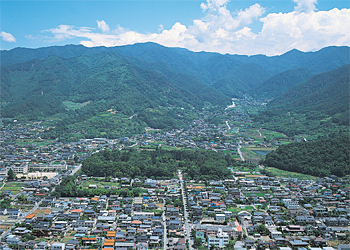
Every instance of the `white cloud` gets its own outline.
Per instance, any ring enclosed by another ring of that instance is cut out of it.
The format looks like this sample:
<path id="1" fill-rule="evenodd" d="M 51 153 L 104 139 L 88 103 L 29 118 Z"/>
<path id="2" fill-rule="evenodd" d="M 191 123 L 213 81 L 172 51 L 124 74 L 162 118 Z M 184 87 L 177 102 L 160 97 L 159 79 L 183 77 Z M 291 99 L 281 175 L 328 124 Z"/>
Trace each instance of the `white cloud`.
<path id="1" fill-rule="evenodd" d="M 16 39 L 12 34 L 2 31 L 1 30 L 0 35 L 2 38 L 2 40 L 9 42 L 16 42 Z"/>
<path id="2" fill-rule="evenodd" d="M 317 4 L 317 0 L 293 0 L 296 4 L 297 2 L 297 6 L 294 7 L 295 11 L 302 12 L 308 12 L 316 10 L 316 6 L 315 5 Z"/>
<path id="3" fill-rule="evenodd" d="M 111 30 L 105 21 L 97 21 L 97 26 L 103 32 L 87 27 L 77 27 L 66 25 L 61 25 L 55 29 L 45 30 L 55 35 L 50 39 L 61 40 L 75 38 L 81 38 L 80 43 L 87 47 L 100 46 L 116 46 L 146 42 L 153 42 L 172 47 L 183 47 L 195 51 L 209 51 L 223 53 L 252 55 L 257 54 L 275 55 L 284 53 L 294 48 L 304 51 L 317 50 L 323 47 L 332 45 L 343 46 L 350 46 L 350 9 L 334 9 L 327 11 L 316 11 L 317 0 L 293 0 L 296 4 L 294 11 L 287 13 L 271 13 L 263 17 L 265 8 L 257 3 L 243 10 L 238 10 L 232 13 L 227 8 L 228 0 L 208 0 L 200 5 L 204 15 L 201 19 L 193 20 L 192 25 L 186 26 L 177 22 L 169 29 L 164 29 L 163 25 L 159 25 L 157 33 L 144 34 L 126 29 L 117 25 L 115 29 Z M 253 32 L 250 26 L 253 22 L 262 22 L 262 29 L 258 33 Z"/>
<path id="4" fill-rule="evenodd" d="M 98 19 L 97 21 L 98 27 L 101 31 L 102 29 L 102 32 L 108 32 L 110 31 L 110 27 L 108 26 L 104 20 L 99 21 Z"/>

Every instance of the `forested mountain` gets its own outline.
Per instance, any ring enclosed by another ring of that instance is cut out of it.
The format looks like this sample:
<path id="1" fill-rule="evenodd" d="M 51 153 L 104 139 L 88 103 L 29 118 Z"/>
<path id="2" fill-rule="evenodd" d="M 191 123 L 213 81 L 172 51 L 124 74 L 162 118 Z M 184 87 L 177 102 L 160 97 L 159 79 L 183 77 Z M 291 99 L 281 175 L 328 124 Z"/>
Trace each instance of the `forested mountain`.
<path id="1" fill-rule="evenodd" d="M 305 82 L 302 83 L 295 86 L 280 96 L 269 103 L 269 107 L 276 109 L 281 109 L 293 111 L 304 114 L 308 113 L 308 117 L 312 119 L 314 114 L 317 116 L 313 118 L 320 118 L 322 115 L 327 116 L 333 116 L 347 112 L 347 115 L 350 107 L 349 98 L 349 69 L 350 69 L 348 64 L 333 71 L 327 72 L 313 76 Z M 346 120 L 340 122 L 347 124 L 349 123 L 349 116 Z"/>
<path id="2" fill-rule="evenodd" d="M 182 127 L 191 118 L 192 110 L 201 108 L 205 105 L 213 105 L 224 106 L 230 103 L 230 98 L 250 94 L 257 98 L 276 98 L 268 104 L 267 110 L 255 118 L 272 129 L 292 135 L 303 133 L 322 127 L 327 131 L 331 124 L 349 124 L 348 74 L 346 75 L 348 66 L 335 70 L 349 62 L 349 47 L 328 47 L 316 52 L 304 52 L 293 50 L 282 55 L 270 57 L 262 55 L 251 56 L 233 55 L 203 52 L 194 52 L 180 48 L 169 48 L 153 43 L 145 43 L 115 47 L 99 47 L 89 48 L 79 45 L 58 46 L 35 49 L 18 48 L 8 51 L 1 51 L 1 109 L 3 117 L 11 117 L 33 119 L 52 117 L 61 122 L 52 125 L 63 134 L 69 131 L 93 135 L 95 127 L 108 127 L 108 130 L 99 129 L 101 133 L 120 133 L 120 129 L 133 128 L 135 132 L 141 132 L 141 127 L 166 128 Z M 71 125 L 79 123 L 79 131 L 74 130 Z M 102 120 L 101 115 L 108 117 L 108 121 Z"/>
<path id="3" fill-rule="evenodd" d="M 1 94 L 2 116 L 7 117 L 18 117 L 34 119 L 43 118 L 65 111 L 66 107 L 63 103 L 68 101 L 78 104 L 86 103 L 81 108 L 70 113 L 77 120 L 81 120 L 83 115 L 85 120 L 90 117 L 109 110 L 130 116 L 137 113 L 136 121 L 140 120 L 149 126 L 156 128 L 166 128 L 181 127 L 183 123 L 182 119 L 174 108 L 180 108 L 190 109 L 203 107 L 204 103 L 211 101 L 215 104 L 227 105 L 231 102 L 228 97 L 191 77 L 177 72 L 174 81 L 160 73 L 139 67 L 115 53 L 104 53 L 90 56 L 78 56 L 67 60 L 56 56 L 51 56 L 45 59 L 36 59 L 23 63 L 1 66 L 1 73 L 2 78 L 1 85 L 2 90 Z"/>
<path id="4" fill-rule="evenodd" d="M 180 48 L 169 48 L 153 43 L 144 43 L 131 45 L 115 47 L 100 47 L 88 48 L 81 45 L 69 45 L 60 47 L 58 46 L 35 49 L 18 48 L 8 51 L 1 51 L 1 64 L 5 65 L 22 62 L 34 59 L 44 59 L 51 55 L 55 55 L 67 59 L 82 55 L 90 56 L 96 54 L 115 52 L 141 67 L 147 63 L 163 63 L 171 70 L 197 78 L 197 81 L 214 86 L 219 90 L 231 97 L 239 91 L 244 93 L 254 87 L 260 84 L 269 77 L 286 71 L 298 68 L 305 68 L 316 74 L 335 69 L 348 63 L 349 61 L 349 47 L 328 47 L 316 52 L 303 52 L 296 50 L 291 51 L 279 56 L 268 57 L 263 55 L 248 56 L 238 55 L 222 55 L 217 53 L 201 52 L 193 52 Z M 244 81 L 248 81 L 248 87 L 240 84 Z"/>
<path id="5" fill-rule="evenodd" d="M 225 75 L 220 79 L 212 85 L 212 87 L 232 97 L 240 97 L 239 93 L 246 93 L 251 89 L 257 86 L 267 79 L 271 76 L 271 74 L 258 65 L 253 63 L 247 63 L 232 69 Z"/>
<path id="6" fill-rule="evenodd" d="M 266 111 L 261 113 L 255 117 L 255 120 L 262 122 L 270 128 L 282 132 L 292 135 L 311 132 L 323 127 L 326 130 L 331 127 L 333 122 L 334 124 L 349 126 L 349 112 L 350 104 L 349 97 L 350 93 L 349 84 L 349 65 L 345 65 L 335 70 L 315 75 L 310 78 L 306 81 L 296 85 L 289 90 L 270 102 Z"/>
<path id="7" fill-rule="evenodd" d="M 270 167 L 275 167 L 280 169 L 323 177 L 328 176 L 333 174 L 340 177 L 350 174 L 350 158 L 349 135 L 333 135 L 328 138 L 307 142 L 293 143 L 281 146 L 277 149 L 267 154 L 264 164 Z"/>
<path id="8" fill-rule="evenodd" d="M 303 68 L 297 68 L 280 73 L 273 76 L 268 79 L 258 86 L 254 88 L 252 88 L 249 92 L 250 95 L 255 96 L 261 98 L 266 98 L 270 99 L 275 98 L 279 96 L 294 86 L 310 78 L 313 74 L 309 69 Z"/>

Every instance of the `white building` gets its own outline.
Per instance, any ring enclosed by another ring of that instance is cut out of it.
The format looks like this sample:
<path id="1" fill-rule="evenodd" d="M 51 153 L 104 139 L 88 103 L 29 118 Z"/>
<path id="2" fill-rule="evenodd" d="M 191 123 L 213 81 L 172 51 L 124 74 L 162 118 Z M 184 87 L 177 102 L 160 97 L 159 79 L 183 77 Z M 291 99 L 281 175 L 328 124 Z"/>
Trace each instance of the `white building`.
<path id="1" fill-rule="evenodd" d="M 51 250 L 64 250 L 65 248 L 65 243 L 53 243 L 51 246 Z"/>
<path id="2" fill-rule="evenodd" d="M 220 230 L 219 228 L 217 235 L 215 236 L 208 236 L 208 247 L 209 249 L 211 245 L 215 245 L 215 247 L 224 248 L 229 242 L 229 237 L 227 233 L 222 232 L 221 228 Z"/>
<path id="3" fill-rule="evenodd" d="M 24 163 L 26 164 L 23 164 L 17 163 L 9 167 L 10 168 L 17 174 L 17 173 L 19 174 L 23 174 L 28 172 L 28 164 Z"/>
<path id="4" fill-rule="evenodd" d="M 282 199 L 282 201 L 286 206 L 287 209 L 299 209 L 299 201 L 294 199 Z"/>
<path id="5" fill-rule="evenodd" d="M 30 164 L 29 167 L 30 169 L 37 170 L 43 170 L 47 169 L 51 171 L 53 171 L 55 169 L 56 171 L 63 170 L 67 170 L 67 164 L 45 164 L 41 163 L 37 164 L 36 163 L 34 164 Z"/>

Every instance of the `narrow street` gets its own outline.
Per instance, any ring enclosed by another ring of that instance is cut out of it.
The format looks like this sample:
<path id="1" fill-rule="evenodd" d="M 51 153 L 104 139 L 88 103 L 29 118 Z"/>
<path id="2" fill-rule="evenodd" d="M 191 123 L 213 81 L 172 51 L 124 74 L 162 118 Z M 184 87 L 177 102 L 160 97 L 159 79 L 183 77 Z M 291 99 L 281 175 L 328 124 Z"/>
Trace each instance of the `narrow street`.
<path id="1" fill-rule="evenodd" d="M 242 147 L 239 145 L 238 144 L 237 151 L 239 154 L 242 161 L 244 161 L 244 158 L 242 153 L 240 149 Z"/>
<path id="2" fill-rule="evenodd" d="M 165 208 L 166 202 L 165 204 L 165 199 L 163 199 L 163 204 L 164 210 L 162 216 L 164 230 L 163 235 L 163 249 L 166 250 L 167 248 L 167 229 L 166 225 L 167 227 L 165 212 Z"/>
<path id="3" fill-rule="evenodd" d="M 183 179 L 182 174 L 180 169 L 178 173 L 180 183 L 180 187 L 182 191 L 183 202 L 184 216 L 184 224 L 186 235 L 186 242 L 188 239 L 189 245 L 189 249 L 192 250 L 192 245 L 193 243 L 190 237 L 191 237 L 191 228 L 188 222 L 188 212 L 186 207 L 187 202 L 185 196 L 185 189 L 183 183 Z"/>

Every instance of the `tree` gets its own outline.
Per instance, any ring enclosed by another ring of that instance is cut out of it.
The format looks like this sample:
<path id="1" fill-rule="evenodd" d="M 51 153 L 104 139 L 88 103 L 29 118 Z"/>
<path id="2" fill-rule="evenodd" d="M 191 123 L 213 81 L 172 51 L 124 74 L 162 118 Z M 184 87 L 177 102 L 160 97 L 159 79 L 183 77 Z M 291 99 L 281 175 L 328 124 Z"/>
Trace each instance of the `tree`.
<path id="1" fill-rule="evenodd" d="M 194 239 L 194 243 L 193 247 L 196 248 L 197 248 L 202 245 L 202 240 L 200 238 L 196 238 Z"/>
<path id="2" fill-rule="evenodd" d="M 18 199 L 19 202 L 23 203 L 27 201 L 27 196 L 23 194 L 22 194 L 20 195 L 19 195 L 17 199 Z"/>
<path id="3" fill-rule="evenodd" d="M 16 177 L 16 175 L 12 169 L 9 169 L 8 172 L 8 179 L 10 180 L 14 180 Z"/>

